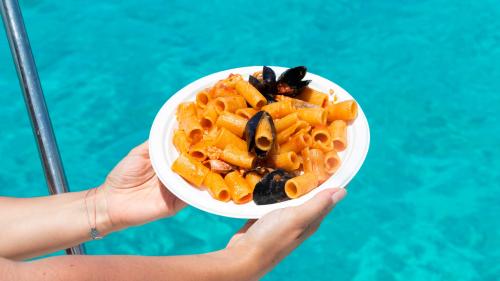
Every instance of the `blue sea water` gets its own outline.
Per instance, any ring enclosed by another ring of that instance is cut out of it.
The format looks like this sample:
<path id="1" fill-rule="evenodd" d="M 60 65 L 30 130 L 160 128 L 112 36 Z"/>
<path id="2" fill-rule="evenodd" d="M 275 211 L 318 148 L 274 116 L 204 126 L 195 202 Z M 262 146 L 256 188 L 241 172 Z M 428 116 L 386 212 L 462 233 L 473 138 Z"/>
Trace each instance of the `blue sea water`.
<path id="1" fill-rule="evenodd" d="M 372 138 L 371 148 L 364 166 L 350 185 L 348 197 L 327 218 L 317 233 L 267 275 L 263 280 L 500 280 L 500 274 L 500 113 L 500 2 L 492 0 L 466 1 L 425 0 L 421 1 L 370 0 L 356 1 L 158 1 L 47 1 L 25 0 L 21 4 L 71 189 L 80 190 L 100 184 L 109 170 L 133 147 L 146 139 L 155 114 L 168 97 L 191 81 L 219 70 L 248 65 L 308 66 L 310 71 L 335 81 L 357 98 L 369 120 Z M 109 235 L 106 239 L 85 244 L 90 254 L 174 255 L 205 252 L 220 249 L 243 222 L 208 214 L 189 207 L 176 216 Z M 0 35 L 0 156 L 0 195 L 25 197 L 47 195 L 47 190 L 5 35 L 2 29 Z"/>

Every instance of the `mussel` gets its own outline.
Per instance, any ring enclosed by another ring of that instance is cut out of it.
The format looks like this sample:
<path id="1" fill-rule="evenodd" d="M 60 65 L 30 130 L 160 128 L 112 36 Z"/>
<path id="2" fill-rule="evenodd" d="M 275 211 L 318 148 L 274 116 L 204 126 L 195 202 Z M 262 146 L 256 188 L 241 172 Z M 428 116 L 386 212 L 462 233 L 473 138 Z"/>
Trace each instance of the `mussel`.
<path id="1" fill-rule="evenodd" d="M 291 199 L 285 194 L 285 185 L 288 180 L 295 176 L 281 169 L 278 169 L 266 174 L 255 186 L 253 193 L 253 198 L 254 202 L 258 205 L 263 205 L 277 203 Z"/>
<path id="2" fill-rule="evenodd" d="M 276 73 L 270 68 L 264 65 L 262 75 L 262 81 L 252 76 L 249 77 L 249 82 L 263 94 L 269 102 L 276 101 L 275 96 L 278 95 L 284 95 L 294 97 L 300 93 L 302 89 L 308 85 L 312 80 L 302 80 L 307 72 L 307 68 L 303 66 L 299 66 L 288 69 L 280 75 L 276 81 Z"/>
<path id="3" fill-rule="evenodd" d="M 268 156 L 270 151 L 274 148 L 275 144 L 276 136 L 276 131 L 273 120 L 270 114 L 264 111 L 259 111 L 248 121 L 245 127 L 245 136 L 247 144 L 247 148 L 249 152 L 254 152 L 259 159 L 264 159 Z"/>

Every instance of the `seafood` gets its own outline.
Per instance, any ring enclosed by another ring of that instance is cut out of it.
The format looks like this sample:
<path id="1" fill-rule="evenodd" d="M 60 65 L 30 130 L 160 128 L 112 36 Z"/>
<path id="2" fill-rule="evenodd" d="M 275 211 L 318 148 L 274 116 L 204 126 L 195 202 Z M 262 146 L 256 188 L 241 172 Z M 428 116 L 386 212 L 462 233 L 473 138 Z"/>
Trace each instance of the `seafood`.
<path id="1" fill-rule="evenodd" d="M 213 172 L 221 174 L 225 174 L 230 172 L 237 169 L 236 168 L 236 167 L 232 165 L 221 160 L 215 159 L 209 159 L 211 160 L 206 160 L 202 162 L 203 164 Z"/>
<path id="2" fill-rule="evenodd" d="M 263 205 L 277 203 L 291 199 L 285 194 L 285 185 L 288 180 L 295 176 L 293 174 L 289 173 L 282 169 L 277 169 L 265 175 L 255 186 L 253 193 L 253 198 L 254 202 L 258 205 Z"/>
<path id="3" fill-rule="evenodd" d="M 247 148 L 249 152 L 254 152 L 258 158 L 262 159 L 267 157 L 270 151 L 274 148 L 275 144 L 276 136 L 276 131 L 273 120 L 269 113 L 263 111 L 259 111 L 248 121 L 245 127 L 245 136 L 247 144 Z"/>
<path id="4" fill-rule="evenodd" d="M 264 65 L 262 73 L 262 81 L 253 76 L 249 76 L 249 83 L 251 84 L 265 96 L 269 103 L 276 101 L 276 95 L 283 95 L 293 97 L 297 96 L 312 80 L 302 80 L 307 72 L 307 68 L 303 66 L 298 66 L 287 70 L 281 74 L 276 81 L 276 75 L 272 69 Z"/>

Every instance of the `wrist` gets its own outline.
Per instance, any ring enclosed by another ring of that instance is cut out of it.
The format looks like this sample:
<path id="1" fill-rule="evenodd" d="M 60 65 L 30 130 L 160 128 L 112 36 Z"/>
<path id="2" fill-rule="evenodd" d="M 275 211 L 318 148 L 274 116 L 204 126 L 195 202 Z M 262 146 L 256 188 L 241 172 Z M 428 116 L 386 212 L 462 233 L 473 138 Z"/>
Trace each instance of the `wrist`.
<path id="1" fill-rule="evenodd" d="M 257 247 L 246 242 L 241 240 L 229 247 L 223 250 L 231 263 L 234 264 L 236 271 L 242 280 L 258 280 L 270 269 L 266 264 L 264 256 L 262 251 Z M 244 277 L 241 275 L 244 274 Z"/>
<path id="2" fill-rule="evenodd" d="M 107 203 L 105 186 L 104 185 L 94 188 L 96 190 L 90 190 L 85 199 L 86 201 L 86 211 L 88 219 L 89 229 L 95 227 L 101 236 L 104 236 L 116 230 L 109 216 L 108 211 L 108 205 Z"/>

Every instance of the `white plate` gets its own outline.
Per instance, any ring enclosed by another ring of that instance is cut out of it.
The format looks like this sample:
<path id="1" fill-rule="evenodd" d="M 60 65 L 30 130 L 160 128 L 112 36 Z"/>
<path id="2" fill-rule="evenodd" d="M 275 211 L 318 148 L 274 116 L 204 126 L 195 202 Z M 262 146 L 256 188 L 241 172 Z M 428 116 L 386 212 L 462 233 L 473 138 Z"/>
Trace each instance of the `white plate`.
<path id="1" fill-rule="evenodd" d="M 368 152 L 370 137 L 368 123 L 360 106 L 358 110 L 358 116 L 348 129 L 348 145 L 345 151 L 339 153 L 342 162 L 340 167 L 336 173 L 320 186 L 309 193 L 297 199 L 269 205 L 257 205 L 252 201 L 246 204 L 238 205 L 231 202 L 221 202 L 212 198 L 207 191 L 200 190 L 192 186 L 177 174 L 172 171 L 170 167 L 179 154 L 175 148 L 172 141 L 174 130 L 178 127 L 175 115 L 177 106 L 181 103 L 187 101 L 194 101 L 197 93 L 201 90 L 212 86 L 218 81 L 225 78 L 231 73 L 244 75 L 245 79 L 251 74 L 262 69 L 262 66 L 253 66 L 232 69 L 211 74 L 195 81 L 183 88 L 170 98 L 162 107 L 156 116 L 151 129 L 149 141 L 151 161 L 157 174 L 166 187 L 176 196 L 188 204 L 204 211 L 219 215 L 236 218 L 259 218 L 270 211 L 280 208 L 298 205 L 306 201 L 322 190 L 332 187 L 345 187 L 360 169 Z M 304 79 L 312 80 L 310 87 L 327 93 L 330 89 L 334 90 L 340 101 L 354 98 L 338 85 L 326 79 L 308 72 Z M 287 68 L 271 66 L 278 76 Z"/>

